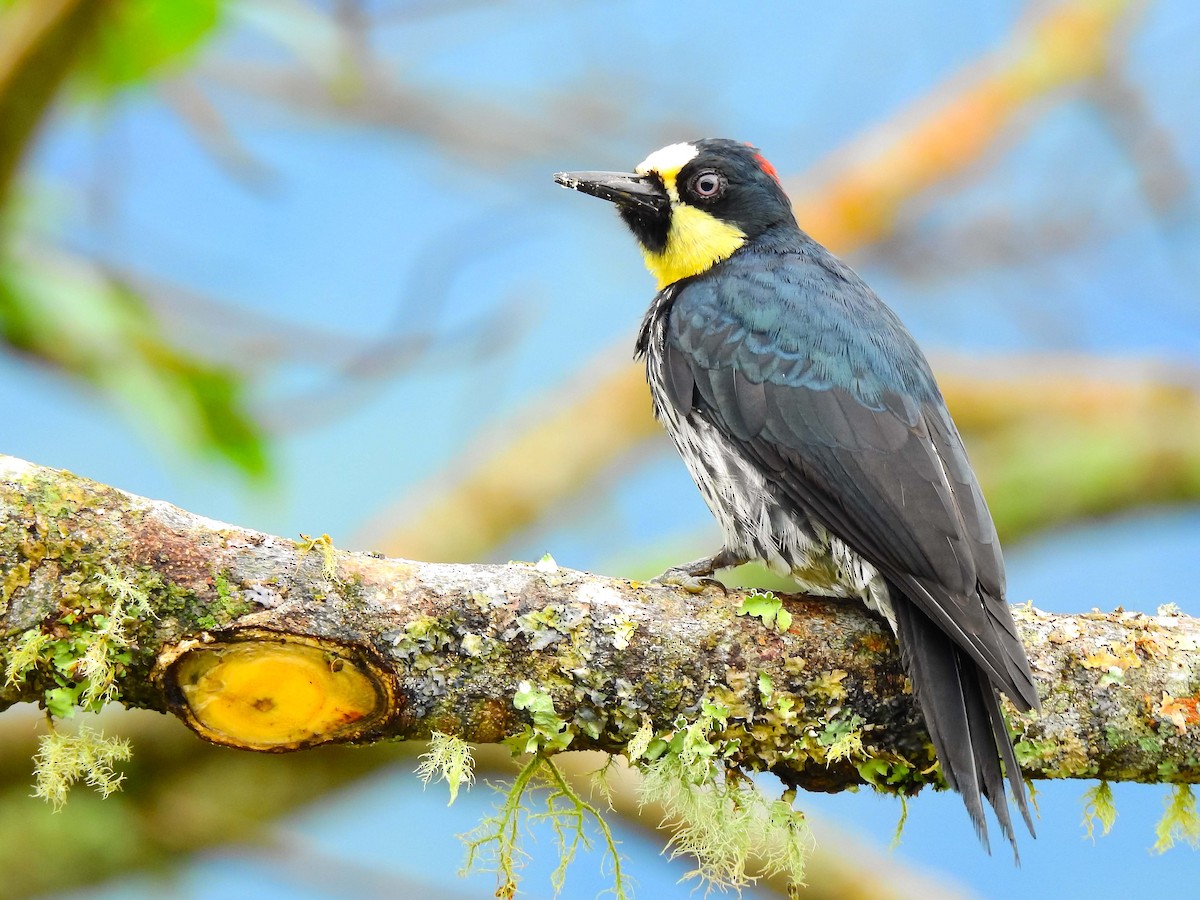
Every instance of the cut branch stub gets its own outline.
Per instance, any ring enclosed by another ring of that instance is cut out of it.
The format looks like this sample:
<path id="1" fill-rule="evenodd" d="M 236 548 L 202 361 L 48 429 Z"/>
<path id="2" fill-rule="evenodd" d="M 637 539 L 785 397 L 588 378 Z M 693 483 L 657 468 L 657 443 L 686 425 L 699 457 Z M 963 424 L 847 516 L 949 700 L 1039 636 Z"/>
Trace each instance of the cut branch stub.
<path id="1" fill-rule="evenodd" d="M 323 743 L 363 740 L 378 733 L 399 708 L 392 677 L 358 650 L 337 643 L 253 629 L 230 633 L 208 643 L 189 641 L 167 650 L 160 658 L 159 677 L 170 699 L 171 709 L 202 737 L 213 742 L 243 749 L 279 752 L 302 749 Z"/>

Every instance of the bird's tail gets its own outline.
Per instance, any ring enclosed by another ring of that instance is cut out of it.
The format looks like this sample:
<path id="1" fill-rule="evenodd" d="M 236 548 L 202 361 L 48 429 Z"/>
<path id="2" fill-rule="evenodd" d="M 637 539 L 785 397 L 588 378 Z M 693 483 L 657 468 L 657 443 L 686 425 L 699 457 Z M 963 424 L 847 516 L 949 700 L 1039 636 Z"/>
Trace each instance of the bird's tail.
<path id="1" fill-rule="evenodd" d="M 987 824 L 981 798 L 988 799 L 1019 863 L 1015 838 L 1004 788 L 1002 759 L 1017 803 L 1031 835 L 1035 834 L 1023 782 L 995 690 L 985 674 L 942 630 L 911 603 L 898 598 L 894 605 L 901 654 L 948 785 L 961 794 L 981 841 L 990 854 Z"/>

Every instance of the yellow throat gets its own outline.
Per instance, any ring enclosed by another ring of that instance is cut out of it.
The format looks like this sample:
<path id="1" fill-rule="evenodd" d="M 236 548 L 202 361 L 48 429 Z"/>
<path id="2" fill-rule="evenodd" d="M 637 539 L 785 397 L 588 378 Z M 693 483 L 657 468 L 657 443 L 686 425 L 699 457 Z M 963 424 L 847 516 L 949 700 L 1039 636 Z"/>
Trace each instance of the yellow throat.
<path id="1" fill-rule="evenodd" d="M 671 200 L 671 220 L 664 250 L 657 252 L 642 248 L 645 264 L 657 281 L 660 290 L 681 279 L 700 274 L 731 255 L 745 243 L 746 236 L 740 229 L 680 200 L 676 179 L 679 172 L 698 152 L 694 145 L 683 143 L 670 145 L 654 152 L 635 169 L 638 175 L 658 174 Z"/>

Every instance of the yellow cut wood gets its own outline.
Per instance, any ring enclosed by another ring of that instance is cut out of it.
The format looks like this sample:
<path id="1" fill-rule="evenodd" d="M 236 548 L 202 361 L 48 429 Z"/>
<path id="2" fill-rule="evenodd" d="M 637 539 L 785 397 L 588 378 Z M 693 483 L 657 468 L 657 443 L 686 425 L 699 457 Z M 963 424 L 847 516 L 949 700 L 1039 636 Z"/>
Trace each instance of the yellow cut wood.
<path id="1" fill-rule="evenodd" d="M 219 743 L 256 750 L 288 750 L 362 734 L 387 706 L 375 676 L 350 657 L 321 646 L 292 640 L 245 640 L 232 643 L 201 645 L 184 653 L 171 668 L 169 676 L 182 692 L 189 724 L 205 737 Z"/>

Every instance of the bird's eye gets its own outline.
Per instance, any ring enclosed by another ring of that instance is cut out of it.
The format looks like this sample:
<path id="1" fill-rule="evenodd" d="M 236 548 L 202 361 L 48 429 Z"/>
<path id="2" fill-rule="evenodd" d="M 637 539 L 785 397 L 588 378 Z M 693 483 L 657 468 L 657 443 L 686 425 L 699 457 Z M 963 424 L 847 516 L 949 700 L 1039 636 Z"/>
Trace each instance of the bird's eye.
<path id="1" fill-rule="evenodd" d="M 696 196 L 707 199 L 716 198 L 723 190 L 726 184 L 720 174 L 711 170 L 696 173 L 690 183 L 691 190 Z"/>

